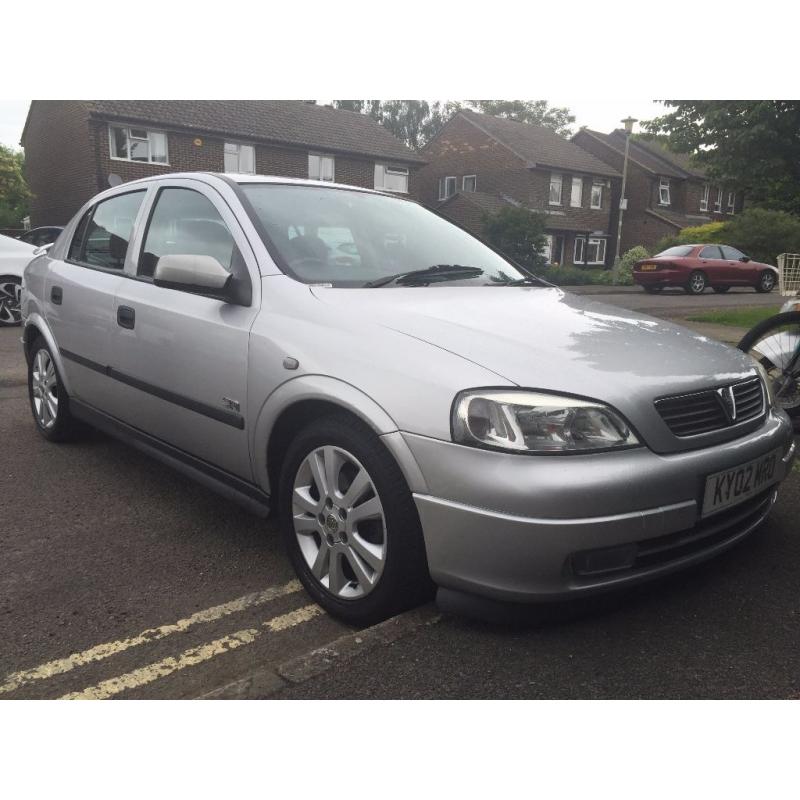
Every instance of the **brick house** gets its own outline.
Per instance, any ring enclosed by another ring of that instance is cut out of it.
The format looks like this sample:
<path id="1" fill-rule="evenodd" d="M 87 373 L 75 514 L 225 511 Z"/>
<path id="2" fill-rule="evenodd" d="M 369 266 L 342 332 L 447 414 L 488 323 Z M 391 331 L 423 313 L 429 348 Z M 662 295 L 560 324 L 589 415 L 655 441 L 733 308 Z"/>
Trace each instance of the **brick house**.
<path id="1" fill-rule="evenodd" d="M 418 175 L 419 200 L 478 235 L 482 235 L 484 213 L 492 214 L 504 206 L 515 205 L 546 213 L 548 242 L 545 255 L 550 263 L 603 266 L 613 262 L 612 196 L 621 178 L 618 170 L 546 127 L 460 110 L 420 152 L 427 162 Z"/>
<path id="2" fill-rule="evenodd" d="M 684 228 L 727 219 L 733 214 L 740 212 L 743 206 L 743 197 L 729 188 L 715 184 L 708 180 L 702 168 L 693 163 L 689 155 L 674 153 L 657 142 L 640 139 L 633 136 L 630 143 L 626 190 L 628 205 L 623 217 L 622 244 L 621 253 L 638 244 L 652 250 L 661 238 L 675 234 Z M 573 136 L 572 141 L 615 169 L 622 172 L 626 134 L 620 129 L 607 134 L 583 128 Z M 613 224 L 616 228 L 620 189 L 613 199 Z"/>
<path id="3" fill-rule="evenodd" d="M 180 171 L 239 172 L 319 179 L 416 195 L 416 173 L 424 160 L 369 116 L 300 101 L 32 101 L 21 139 L 25 152 L 25 173 L 33 194 L 31 225 L 65 224 L 86 200 L 109 186 L 109 179 L 127 181 L 155 174 Z"/>

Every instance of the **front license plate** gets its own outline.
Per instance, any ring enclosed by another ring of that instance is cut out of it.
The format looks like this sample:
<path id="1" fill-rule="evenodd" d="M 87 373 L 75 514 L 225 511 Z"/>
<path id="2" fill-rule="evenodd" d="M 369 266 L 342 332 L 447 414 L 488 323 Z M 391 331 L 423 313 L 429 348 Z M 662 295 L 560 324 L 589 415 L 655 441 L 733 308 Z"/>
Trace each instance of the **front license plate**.
<path id="1" fill-rule="evenodd" d="M 733 506 L 755 495 L 777 480 L 777 470 L 780 457 L 780 450 L 775 450 L 770 453 L 736 467 L 710 475 L 706 479 L 702 516 L 705 517 Z"/>

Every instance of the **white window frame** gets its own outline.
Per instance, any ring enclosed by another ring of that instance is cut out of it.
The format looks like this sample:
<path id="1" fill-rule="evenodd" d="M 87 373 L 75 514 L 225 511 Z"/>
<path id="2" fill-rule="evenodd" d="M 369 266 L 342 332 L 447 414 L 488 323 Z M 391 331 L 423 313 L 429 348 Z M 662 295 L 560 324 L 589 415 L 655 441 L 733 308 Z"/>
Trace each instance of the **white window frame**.
<path id="1" fill-rule="evenodd" d="M 723 188 L 720 186 L 717 191 L 717 198 L 715 202 L 714 209 L 714 213 L 722 213 Z"/>
<path id="2" fill-rule="evenodd" d="M 556 173 L 550 173 L 549 197 L 548 205 L 558 206 L 562 205 L 563 195 L 563 175 Z M 558 200 L 553 200 L 553 190 L 556 185 L 558 188 Z"/>
<path id="3" fill-rule="evenodd" d="M 235 146 L 236 150 L 237 168 L 234 172 L 229 174 L 256 174 L 255 163 L 255 146 L 251 144 L 231 141 L 225 141 L 223 147 L 223 170 L 227 173 L 225 167 L 225 163 L 226 148 Z M 241 168 L 241 164 L 242 148 L 249 148 L 252 152 L 252 163 L 253 167 L 252 171 L 246 171 Z"/>
<path id="4" fill-rule="evenodd" d="M 729 191 L 727 198 L 727 214 L 731 215 L 735 214 L 736 191 Z"/>
<path id="5" fill-rule="evenodd" d="M 573 249 L 573 264 L 579 264 L 597 266 L 604 266 L 607 253 L 607 237 L 590 237 L 576 236 Z M 590 261 L 585 260 L 587 256 L 588 249 L 596 243 L 598 255 L 602 254 L 602 259 Z M 580 258 L 578 257 L 579 243 L 580 245 Z"/>
<path id="6" fill-rule="evenodd" d="M 169 153 L 168 136 L 166 131 L 156 129 L 144 128 L 132 128 L 136 130 L 145 130 L 147 134 L 148 148 L 148 161 L 130 158 L 131 148 L 130 143 L 132 139 L 139 141 L 144 141 L 145 139 L 141 137 L 133 137 L 131 133 L 132 126 L 128 125 L 108 124 L 108 131 L 109 156 L 111 160 L 116 160 L 139 164 L 151 164 L 169 166 Z M 113 130 L 116 129 L 126 131 L 126 138 L 128 157 L 114 155 L 114 143 Z M 152 159 L 153 146 L 150 138 L 151 134 L 163 135 L 164 139 L 165 161 L 157 161 Z"/>
<path id="7" fill-rule="evenodd" d="M 318 180 L 326 182 L 335 182 L 335 157 L 329 154 L 309 152 L 308 157 L 308 177 L 312 180 Z M 330 161 L 331 168 L 330 173 L 330 177 L 323 177 L 323 161 Z M 318 168 L 316 178 L 312 173 L 312 159 L 316 159 Z"/>
<path id="8" fill-rule="evenodd" d="M 581 208 L 582 206 L 583 184 L 584 182 L 582 177 L 573 176 L 571 182 L 570 203 L 570 207 L 575 208 Z"/>
<path id="9" fill-rule="evenodd" d="M 700 206 L 699 204 L 700 211 L 708 211 L 708 207 L 710 195 L 710 184 L 706 183 L 703 187 L 703 193 L 700 200 Z"/>
<path id="10" fill-rule="evenodd" d="M 439 179 L 438 192 L 438 199 L 441 201 L 448 199 L 456 193 L 457 189 L 457 176 L 444 176 Z M 450 181 L 452 181 L 453 191 L 449 193 L 447 188 Z"/>
<path id="11" fill-rule="evenodd" d="M 406 167 L 392 166 L 384 163 L 376 162 L 374 169 L 374 187 L 376 190 L 387 191 L 395 193 L 407 194 L 410 175 L 409 169 Z M 392 188 L 386 185 L 386 175 L 401 176 L 405 178 L 405 189 Z"/>
<path id="12" fill-rule="evenodd" d="M 603 199 L 605 184 L 603 181 L 594 180 L 592 184 L 590 200 L 590 208 L 596 210 L 602 209 L 603 205 Z M 599 199 L 597 203 L 595 201 L 595 189 L 599 190 Z"/>
<path id="13" fill-rule="evenodd" d="M 671 205 L 670 186 L 670 182 L 669 178 L 663 177 L 659 177 L 659 205 L 663 206 L 667 206 Z"/>
<path id="14" fill-rule="evenodd" d="M 477 191 L 477 176 L 473 174 L 471 175 L 466 175 L 462 177 L 462 191 L 469 192 L 473 192 Z M 473 189 L 467 189 L 466 184 L 467 179 L 473 179 Z"/>

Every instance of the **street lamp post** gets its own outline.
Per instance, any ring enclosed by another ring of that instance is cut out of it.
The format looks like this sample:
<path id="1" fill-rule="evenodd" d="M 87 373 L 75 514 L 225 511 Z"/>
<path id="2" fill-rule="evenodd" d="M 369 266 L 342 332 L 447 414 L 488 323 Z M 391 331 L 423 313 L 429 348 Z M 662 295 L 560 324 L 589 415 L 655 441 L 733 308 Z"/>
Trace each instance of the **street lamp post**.
<path id="1" fill-rule="evenodd" d="M 621 193 L 618 214 L 618 225 L 616 247 L 616 251 L 613 270 L 615 283 L 617 279 L 620 263 L 621 241 L 623 219 L 623 215 L 627 202 L 625 194 L 626 190 L 627 173 L 630 137 L 633 130 L 633 125 L 639 120 L 629 117 L 621 121 L 624 125 L 626 133 L 623 166 Z"/>

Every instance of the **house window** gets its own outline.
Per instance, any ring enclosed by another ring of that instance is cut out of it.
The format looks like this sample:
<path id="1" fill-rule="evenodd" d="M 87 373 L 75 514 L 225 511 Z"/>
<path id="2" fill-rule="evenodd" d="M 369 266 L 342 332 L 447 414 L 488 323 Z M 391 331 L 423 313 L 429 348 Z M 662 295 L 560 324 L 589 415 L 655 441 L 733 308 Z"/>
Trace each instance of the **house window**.
<path id="1" fill-rule="evenodd" d="M 374 174 L 374 188 L 393 192 L 408 193 L 408 186 L 409 172 L 407 168 L 376 164 Z"/>
<path id="2" fill-rule="evenodd" d="M 476 175 L 468 175 L 462 177 L 462 190 L 466 192 L 476 192 Z"/>
<path id="3" fill-rule="evenodd" d="M 455 176 L 447 176 L 439 179 L 438 190 L 438 199 L 444 201 L 456 193 L 457 180 Z"/>
<path id="4" fill-rule="evenodd" d="M 562 175 L 551 173 L 549 193 L 549 205 L 561 205 L 562 201 Z"/>
<path id="5" fill-rule="evenodd" d="M 332 182 L 334 179 L 334 158 L 331 156 L 326 156 L 314 154 L 309 154 L 308 159 L 308 165 L 309 179 Z"/>
<path id="6" fill-rule="evenodd" d="M 670 205 L 670 182 L 668 178 L 662 178 L 659 179 L 659 205 Z"/>
<path id="7" fill-rule="evenodd" d="M 709 198 L 710 194 L 710 184 L 704 184 L 703 189 L 703 193 L 700 200 L 700 211 L 708 211 Z"/>
<path id="8" fill-rule="evenodd" d="M 735 214 L 735 201 L 736 199 L 735 192 L 729 191 L 727 199 L 727 213 L 731 215 Z"/>
<path id="9" fill-rule="evenodd" d="M 545 245 L 541 253 L 545 260 L 546 264 L 551 265 L 560 265 L 563 256 L 564 242 L 564 237 L 560 235 L 545 235 Z"/>
<path id="10" fill-rule="evenodd" d="M 129 127 L 109 126 L 109 133 L 110 153 L 112 159 L 149 163 L 168 164 L 167 139 L 166 133 Z"/>
<path id="11" fill-rule="evenodd" d="M 251 145 L 238 144 L 238 143 L 225 142 L 224 147 L 224 172 L 229 173 L 255 174 L 254 155 L 254 147 Z"/>
<path id="12" fill-rule="evenodd" d="M 570 206 L 578 208 L 582 207 L 582 199 L 583 179 L 580 177 L 573 177 L 572 180 L 571 191 Z"/>
<path id="13" fill-rule="evenodd" d="M 574 248 L 574 257 L 573 261 L 575 264 L 602 265 L 605 263 L 606 251 L 606 238 L 593 238 L 576 237 Z"/>
<path id="14" fill-rule="evenodd" d="M 593 209 L 601 209 L 603 202 L 603 192 L 604 186 L 603 182 L 598 181 L 594 181 L 592 185 L 590 207 Z"/>
<path id="15" fill-rule="evenodd" d="M 723 191 L 722 187 L 718 187 L 717 194 L 714 206 L 714 210 L 717 214 L 722 212 Z"/>

